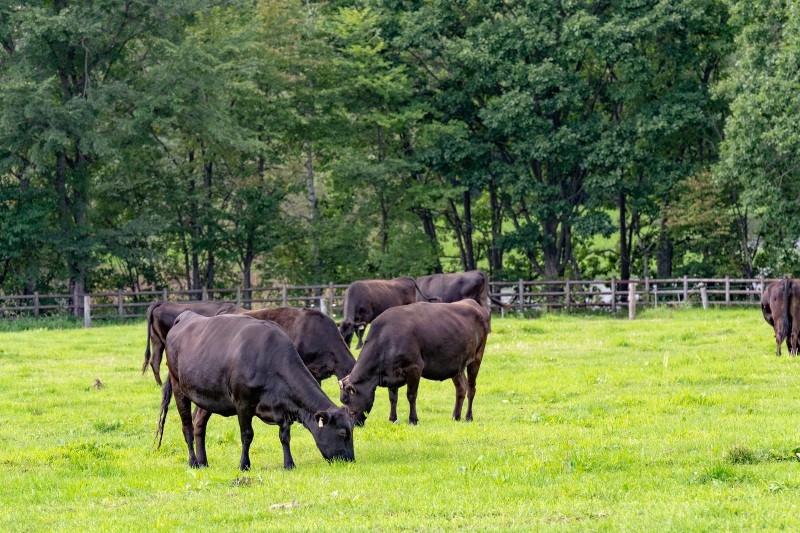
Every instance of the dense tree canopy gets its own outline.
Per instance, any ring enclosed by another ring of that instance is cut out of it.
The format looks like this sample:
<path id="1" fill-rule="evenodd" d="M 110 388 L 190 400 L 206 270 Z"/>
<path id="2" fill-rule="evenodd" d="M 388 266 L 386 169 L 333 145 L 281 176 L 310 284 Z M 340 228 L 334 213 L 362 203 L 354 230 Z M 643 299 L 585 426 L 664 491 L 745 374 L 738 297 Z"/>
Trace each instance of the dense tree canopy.
<path id="1" fill-rule="evenodd" d="M 494 278 L 561 278 L 780 274 L 800 271 L 800 169 L 797 162 L 800 149 L 800 18 L 796 2 L 776 0 L 623 0 L 385 1 L 213 0 L 21 1 L 0 6 L 0 286 L 5 293 L 177 286 L 192 288 L 256 284 L 271 280 L 316 283 L 477 268 L 487 269 Z"/>

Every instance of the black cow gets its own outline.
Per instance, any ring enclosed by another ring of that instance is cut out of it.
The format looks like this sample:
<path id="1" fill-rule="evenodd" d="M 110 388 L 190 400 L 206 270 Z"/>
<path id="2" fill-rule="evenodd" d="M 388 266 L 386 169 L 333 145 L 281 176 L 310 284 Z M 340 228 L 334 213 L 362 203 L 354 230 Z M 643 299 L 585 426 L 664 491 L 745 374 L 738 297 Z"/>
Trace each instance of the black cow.
<path id="1" fill-rule="evenodd" d="M 420 277 L 415 280 L 420 290 L 430 297 L 435 298 L 444 303 L 455 302 L 465 299 L 473 299 L 483 307 L 489 310 L 489 301 L 504 308 L 509 306 L 490 296 L 488 290 L 488 278 L 485 273 L 479 270 L 474 270 L 461 273 L 436 274 Z"/>
<path id="2" fill-rule="evenodd" d="M 286 332 L 306 366 L 318 383 L 334 374 L 340 379 L 350 373 L 356 361 L 345 343 L 333 319 L 314 309 L 301 309 L 292 306 L 252 311 L 238 308 L 233 312 L 263 320 L 270 320 L 278 324 Z"/>
<path id="3" fill-rule="evenodd" d="M 170 399 L 173 394 L 183 425 L 183 433 L 188 447 L 190 467 L 208 466 L 205 445 L 206 424 L 212 413 L 238 417 L 242 441 L 241 470 L 250 469 L 249 447 L 253 439 L 252 418 L 256 416 L 266 423 L 280 425 L 279 435 L 284 455 L 284 468 L 294 468 L 289 445 L 291 424 L 298 420 L 310 431 L 324 459 L 354 460 L 352 422 L 346 409 L 337 406 L 331 401 L 305 366 L 285 332 L 275 323 L 237 315 L 223 315 L 204 317 L 187 310 L 177 318 L 167 337 L 167 356 L 170 380 L 164 386 L 157 434 L 160 445 Z M 199 406 L 192 421 L 191 402 Z M 193 448 L 197 439 L 197 455 Z"/>
<path id="4" fill-rule="evenodd" d="M 356 348 L 360 349 L 363 345 L 363 334 L 366 326 L 388 309 L 393 307 L 405 305 L 416 302 L 418 289 L 415 280 L 409 277 L 401 277 L 390 280 L 361 280 L 353 282 L 345 292 L 344 299 L 343 320 L 339 325 L 339 329 L 344 340 L 348 347 L 351 345 L 353 333 L 357 334 L 358 342 Z M 428 297 L 420 293 L 420 299 L 427 301 Z"/>
<path id="5" fill-rule="evenodd" d="M 456 398 L 453 419 L 460 420 L 465 394 L 468 398 L 467 421 L 472 421 L 472 406 L 476 388 L 476 379 L 482 360 L 489 328 L 489 312 L 472 299 L 453 303 L 433 303 L 421 302 L 393 308 L 386 311 L 373 322 L 363 350 L 350 375 L 340 381 L 340 399 L 347 407 L 357 424 L 361 425 L 372 407 L 377 386 L 388 387 L 391 407 L 389 420 L 393 422 L 397 419 L 396 408 L 398 388 L 407 384 L 407 396 L 410 406 L 409 423 L 417 424 L 416 399 L 420 378 L 440 381 L 452 378 L 456 388 Z"/>
<path id="6" fill-rule="evenodd" d="M 142 369 L 142 373 L 146 372 L 148 364 L 152 367 L 154 377 L 157 383 L 161 386 L 160 369 L 161 362 L 166 343 L 166 336 L 178 315 L 187 310 L 193 311 L 203 316 L 213 316 L 219 312 L 228 310 L 229 312 L 237 308 L 234 304 L 227 302 L 202 301 L 196 302 L 179 302 L 157 301 L 149 306 L 147 313 L 147 328 L 148 336 Z M 151 342 L 153 347 L 152 360 L 151 356 Z"/>
<path id="7" fill-rule="evenodd" d="M 781 345 L 785 339 L 790 355 L 797 355 L 799 344 L 798 335 L 800 331 L 800 282 L 787 277 L 783 279 L 773 282 L 765 289 L 761 299 L 762 314 L 767 322 L 773 327 L 776 341 L 776 356 L 781 356 Z"/>

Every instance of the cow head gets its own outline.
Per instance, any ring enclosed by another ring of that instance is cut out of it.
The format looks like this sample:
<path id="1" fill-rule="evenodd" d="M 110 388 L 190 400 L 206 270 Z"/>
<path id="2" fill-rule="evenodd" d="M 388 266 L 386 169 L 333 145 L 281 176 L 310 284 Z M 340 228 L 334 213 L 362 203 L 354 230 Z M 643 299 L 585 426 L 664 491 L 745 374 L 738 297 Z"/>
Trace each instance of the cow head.
<path id="1" fill-rule="evenodd" d="M 326 410 L 317 412 L 314 416 L 315 422 L 312 433 L 318 448 L 325 459 L 329 461 L 336 459 L 346 461 L 354 461 L 353 430 L 352 421 L 347 410 L 342 407 L 331 407 Z"/>
<path id="2" fill-rule="evenodd" d="M 340 389 L 340 400 L 346 407 L 355 424 L 359 426 L 363 426 L 369 412 L 370 412 L 374 402 L 376 385 L 373 385 L 368 382 L 357 384 L 352 383 L 350 376 L 347 376 L 339 381 Z"/>
<path id="3" fill-rule="evenodd" d="M 350 346 L 353 334 L 358 333 L 359 340 L 360 339 L 367 324 L 366 322 L 360 321 L 357 322 L 345 317 L 338 325 L 341 335 L 348 347 Z"/>

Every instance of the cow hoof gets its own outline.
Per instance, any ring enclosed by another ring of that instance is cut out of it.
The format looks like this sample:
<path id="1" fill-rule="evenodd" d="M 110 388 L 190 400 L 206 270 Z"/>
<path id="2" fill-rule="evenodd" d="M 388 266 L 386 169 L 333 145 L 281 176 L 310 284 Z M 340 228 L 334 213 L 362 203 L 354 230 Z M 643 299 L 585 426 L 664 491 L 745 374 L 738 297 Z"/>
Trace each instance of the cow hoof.
<path id="1" fill-rule="evenodd" d="M 295 464 L 292 462 L 293 463 L 285 464 L 284 465 L 284 469 L 289 470 L 291 470 L 295 468 Z"/>
<path id="2" fill-rule="evenodd" d="M 416 426 L 418 424 L 418 420 L 409 420 L 409 424 L 412 425 Z"/>

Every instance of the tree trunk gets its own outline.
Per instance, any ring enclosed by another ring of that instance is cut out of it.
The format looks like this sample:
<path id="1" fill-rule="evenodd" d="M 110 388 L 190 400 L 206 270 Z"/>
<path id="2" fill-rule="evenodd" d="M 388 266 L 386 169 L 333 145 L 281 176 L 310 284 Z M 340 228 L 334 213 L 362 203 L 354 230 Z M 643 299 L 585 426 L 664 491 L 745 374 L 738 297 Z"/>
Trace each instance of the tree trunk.
<path id="1" fill-rule="evenodd" d="M 672 268 L 674 249 L 674 245 L 668 234 L 666 223 L 666 219 L 662 218 L 658 240 L 657 261 L 657 277 L 663 279 L 672 277 Z"/>
<path id="2" fill-rule="evenodd" d="M 192 282 L 190 290 L 196 290 L 200 289 L 201 285 L 200 266 L 199 255 L 196 250 L 192 250 L 190 254 L 191 258 L 192 272 Z M 192 294 L 192 299 L 200 300 L 202 297 L 200 293 Z"/>
<path id="3" fill-rule="evenodd" d="M 458 246 L 463 270 L 469 270 L 467 267 L 467 257 L 464 242 L 464 238 L 463 227 L 461 219 L 458 214 L 457 208 L 455 204 L 452 200 L 449 200 L 449 206 L 450 208 L 447 217 L 455 233 L 456 239 Z"/>
<path id="4" fill-rule="evenodd" d="M 563 265 L 561 260 L 565 238 L 564 227 L 559 234 L 559 224 L 557 220 L 547 220 L 542 223 L 542 228 L 545 236 L 544 243 L 542 247 L 544 259 L 544 274 L 547 280 L 554 280 L 562 278 L 564 271 Z"/>
<path id="5" fill-rule="evenodd" d="M 248 252 L 245 256 L 243 262 L 243 283 L 244 287 L 243 296 L 243 306 L 248 309 L 251 309 L 252 293 L 252 278 L 251 274 L 252 270 L 252 264 L 254 260 L 254 255 L 252 252 Z"/>
<path id="6" fill-rule="evenodd" d="M 215 260 L 214 245 L 216 237 L 213 227 L 210 224 L 205 226 L 205 230 L 207 238 L 207 242 L 211 243 L 206 254 L 206 265 L 204 279 L 204 286 L 208 289 L 213 289 L 215 280 Z M 205 193 L 206 191 L 206 210 L 210 210 L 213 199 L 212 185 L 214 165 L 213 161 L 209 161 L 203 165 Z"/>
<path id="7" fill-rule="evenodd" d="M 463 194 L 464 226 L 464 240 L 466 261 L 465 270 L 474 270 L 476 266 L 473 241 L 473 227 L 471 209 L 471 197 L 469 188 L 466 189 Z"/>
<path id="8" fill-rule="evenodd" d="M 309 141 L 305 141 L 306 157 L 305 167 L 306 173 L 307 191 L 310 208 L 311 243 L 312 247 L 312 260 L 314 264 L 316 282 L 321 282 L 322 274 L 322 265 L 319 250 L 319 245 L 316 228 L 315 227 L 318 220 L 318 200 L 316 195 L 315 186 L 314 155 L 312 143 Z"/>
<path id="9" fill-rule="evenodd" d="M 491 213 L 491 240 L 489 252 L 489 258 L 490 274 L 493 278 L 497 276 L 502 272 L 503 266 L 503 250 L 501 245 L 502 233 L 502 224 L 503 220 L 502 205 L 499 198 L 496 184 L 493 178 L 489 184 L 490 203 Z"/>
<path id="10" fill-rule="evenodd" d="M 434 273 L 442 273 L 442 268 L 439 256 L 439 247 L 435 224 L 433 215 L 430 209 L 420 206 L 409 210 L 416 213 L 422 223 L 424 232 L 430 242 L 432 254 L 434 258 Z M 404 151 L 408 159 L 412 159 L 414 155 L 414 149 L 407 134 L 401 134 L 402 143 Z M 412 174 L 413 179 L 422 184 L 426 181 L 423 174 L 417 173 Z"/>
<path id="11" fill-rule="evenodd" d="M 620 280 L 630 280 L 630 255 L 628 243 L 628 233 L 626 223 L 626 197 L 624 192 L 620 191 L 618 200 L 619 216 L 620 246 Z"/>
<path id="12" fill-rule="evenodd" d="M 388 243 L 389 233 L 388 229 L 389 221 L 389 213 L 387 204 L 382 194 L 380 194 L 380 211 L 381 219 L 380 223 L 381 241 L 381 253 L 385 255 L 388 253 Z"/>

